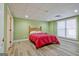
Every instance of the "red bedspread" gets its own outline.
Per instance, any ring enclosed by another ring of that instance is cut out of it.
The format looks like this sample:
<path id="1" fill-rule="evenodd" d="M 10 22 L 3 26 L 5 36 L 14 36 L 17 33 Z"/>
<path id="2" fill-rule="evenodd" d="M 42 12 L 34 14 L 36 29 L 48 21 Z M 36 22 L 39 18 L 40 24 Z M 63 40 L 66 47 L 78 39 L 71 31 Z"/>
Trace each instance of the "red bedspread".
<path id="1" fill-rule="evenodd" d="M 44 33 L 37 33 L 29 35 L 29 40 L 30 40 L 35 43 L 36 48 L 39 48 L 50 43 L 53 43 L 60 44 L 56 36 L 55 35 L 51 35 Z"/>

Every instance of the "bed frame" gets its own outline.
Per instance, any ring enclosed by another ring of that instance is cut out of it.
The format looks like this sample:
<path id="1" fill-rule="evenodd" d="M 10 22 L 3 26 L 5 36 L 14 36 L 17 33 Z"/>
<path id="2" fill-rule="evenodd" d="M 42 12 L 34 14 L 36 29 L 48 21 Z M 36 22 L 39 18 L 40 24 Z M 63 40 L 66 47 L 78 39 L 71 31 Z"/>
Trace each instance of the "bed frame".
<path id="1" fill-rule="evenodd" d="M 39 29 L 38 27 L 33 27 L 29 26 L 29 33 L 32 31 L 42 31 L 42 27 L 40 25 Z"/>

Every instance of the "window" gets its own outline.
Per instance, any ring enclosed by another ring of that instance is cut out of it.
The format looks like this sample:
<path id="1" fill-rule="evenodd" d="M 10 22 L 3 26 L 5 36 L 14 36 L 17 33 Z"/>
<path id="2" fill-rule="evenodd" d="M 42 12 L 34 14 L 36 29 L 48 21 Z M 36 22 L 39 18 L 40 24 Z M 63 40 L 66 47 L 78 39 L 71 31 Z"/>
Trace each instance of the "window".
<path id="1" fill-rule="evenodd" d="M 61 37 L 71 38 L 76 39 L 76 21 L 77 23 L 76 18 L 69 18 L 71 19 L 62 20 L 57 22 L 57 35 Z"/>
<path id="2" fill-rule="evenodd" d="M 66 37 L 65 36 L 65 21 L 58 21 L 57 26 L 58 24 L 57 29 L 58 29 L 57 32 L 58 36 Z"/>
<path id="3" fill-rule="evenodd" d="M 67 29 L 65 30 L 67 30 L 66 34 L 68 38 L 76 38 L 76 19 L 71 19 L 66 21 L 68 22 L 66 23 L 67 25 Z"/>

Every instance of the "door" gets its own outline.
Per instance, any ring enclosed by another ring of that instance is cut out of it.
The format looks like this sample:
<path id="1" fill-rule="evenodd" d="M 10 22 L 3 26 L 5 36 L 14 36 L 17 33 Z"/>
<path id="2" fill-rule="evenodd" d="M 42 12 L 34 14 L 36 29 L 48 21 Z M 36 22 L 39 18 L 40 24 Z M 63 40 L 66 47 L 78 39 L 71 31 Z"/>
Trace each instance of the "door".
<path id="1" fill-rule="evenodd" d="M 1 4 L 0 2 L 0 53 L 4 53 L 4 41 L 3 43 L 4 39 L 3 41 L 4 33 L 4 4 Z"/>
<path id="2" fill-rule="evenodd" d="M 10 47 L 11 48 L 13 44 L 13 17 L 11 15 L 9 8 L 7 8 L 7 49 L 8 51 Z"/>

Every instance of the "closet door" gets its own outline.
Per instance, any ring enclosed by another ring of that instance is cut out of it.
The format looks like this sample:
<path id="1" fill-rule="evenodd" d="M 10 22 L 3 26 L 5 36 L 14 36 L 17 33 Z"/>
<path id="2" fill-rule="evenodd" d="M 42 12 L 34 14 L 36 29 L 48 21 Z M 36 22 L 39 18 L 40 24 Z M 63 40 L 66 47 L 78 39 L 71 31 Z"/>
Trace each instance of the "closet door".
<path id="1" fill-rule="evenodd" d="M 7 16 L 7 51 L 11 46 L 12 48 L 13 40 L 13 19 L 10 13 L 10 11 L 8 7 Z"/>

